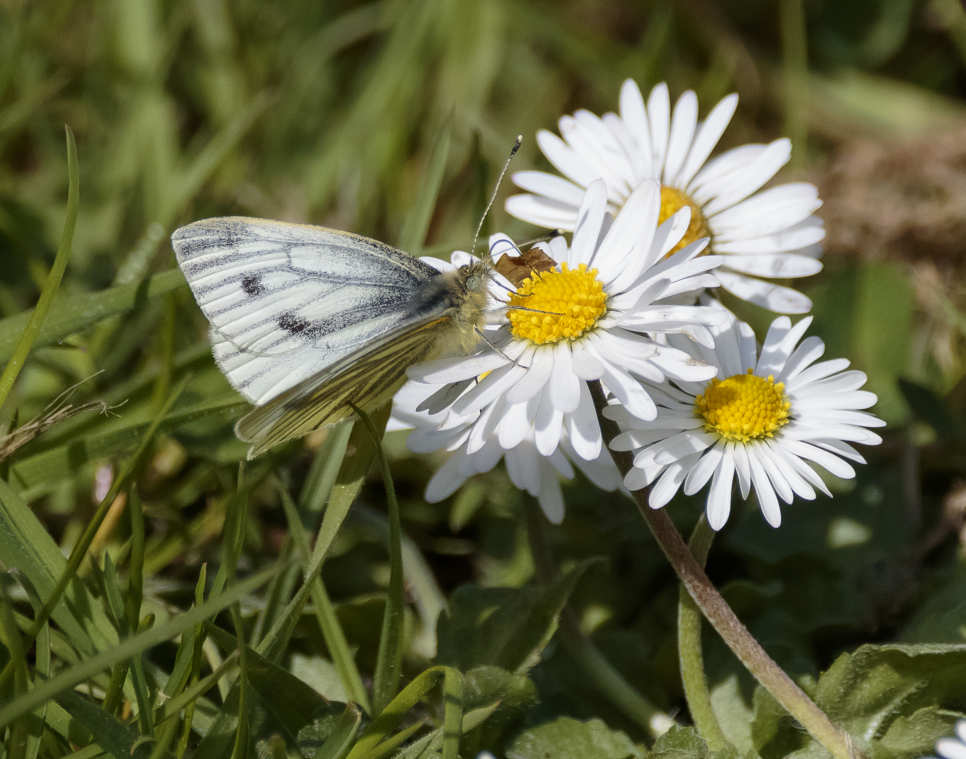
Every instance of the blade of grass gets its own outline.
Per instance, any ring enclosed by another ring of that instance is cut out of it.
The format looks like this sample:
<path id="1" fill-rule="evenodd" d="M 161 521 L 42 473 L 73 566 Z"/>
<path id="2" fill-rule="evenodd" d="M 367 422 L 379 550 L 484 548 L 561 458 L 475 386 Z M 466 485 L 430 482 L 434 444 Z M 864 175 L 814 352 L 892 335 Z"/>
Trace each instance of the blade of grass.
<path id="1" fill-rule="evenodd" d="M 49 596 L 56 585 L 57 578 L 66 568 L 66 560 L 57 545 L 32 510 L 6 483 L 0 480 L 0 552 L 7 567 L 17 567 L 18 579 L 32 601 L 36 598 L 37 615 L 43 608 L 42 599 Z M 115 646 L 117 642 L 116 631 L 100 605 L 94 602 L 83 583 L 73 583 L 68 590 L 64 602 L 55 608 L 53 618 L 70 644 L 85 656 Z"/>
<path id="2" fill-rule="evenodd" d="M 77 665 L 40 684 L 19 699 L 0 707 L 0 730 L 13 720 L 66 690 L 72 688 L 119 661 L 133 656 L 153 646 L 177 636 L 190 626 L 203 622 L 267 582 L 284 565 L 275 565 L 233 586 L 202 604 L 173 617 L 167 622 L 122 642 L 117 646 L 82 661 Z"/>
<path id="3" fill-rule="evenodd" d="M 318 529 L 318 522 L 339 474 L 354 424 L 350 422 L 330 430 L 322 446 L 317 450 L 308 476 L 299 497 L 299 504 L 304 517 L 306 528 L 314 532 Z"/>
<path id="4" fill-rule="evenodd" d="M 141 306 L 148 300 L 186 286 L 186 281 L 180 270 L 175 269 L 147 277 L 139 282 L 117 286 L 98 292 L 58 297 L 52 305 L 34 341 L 34 345 L 47 345 L 69 335 L 80 332 L 96 322 L 111 316 L 127 312 Z M 37 309 L 16 314 L 0 321 L 0 361 L 7 360 L 13 355 L 21 335 L 34 318 Z"/>
<path id="5" fill-rule="evenodd" d="M 239 654 L 239 672 L 236 684 L 238 691 L 238 713 L 239 717 L 231 759 L 245 759 L 248 746 L 249 683 L 248 666 L 248 651 L 244 634 L 244 626 L 239 605 L 237 601 L 230 608 Z M 247 528 L 247 513 L 248 505 L 247 490 L 245 486 L 245 462 L 243 459 L 239 464 L 237 489 L 238 497 L 229 540 L 225 541 L 225 562 L 222 567 L 227 566 L 229 585 L 235 585 L 237 563 L 243 551 Z"/>
<path id="6" fill-rule="evenodd" d="M 250 405 L 233 394 L 185 407 L 166 415 L 157 426 L 154 421 L 135 422 L 115 430 L 77 440 L 66 441 L 61 445 L 26 458 L 11 467 L 11 476 L 22 488 L 32 488 L 49 482 L 53 479 L 70 476 L 81 464 L 121 453 L 144 441 L 146 433 L 156 427 L 155 432 L 165 433 L 194 422 L 217 418 L 228 420 L 243 411 L 250 409 Z"/>
<path id="7" fill-rule="evenodd" d="M 331 494 L 313 550 L 312 565 L 306 576 L 306 580 L 320 572 L 327 552 L 352 503 L 360 490 L 375 454 L 375 447 L 369 434 L 363 427 L 357 425 L 352 432 L 344 459 Z M 259 654 L 274 662 L 281 656 L 311 593 L 312 584 L 306 581 L 256 649 Z M 384 429 L 392 407 L 388 404 L 373 414 L 376 419 L 375 423 Z"/>
<path id="8" fill-rule="evenodd" d="M 389 535 L 390 578 L 377 658 L 373 690 L 373 708 L 379 714 L 397 693 L 401 673 L 404 602 L 403 575 L 400 516 L 389 465 L 381 444 L 381 435 L 367 414 L 361 409 L 351 404 L 373 441 L 386 490 L 390 526 Z"/>
<path id="9" fill-rule="evenodd" d="M 405 222 L 400 233 L 399 246 L 413 255 L 420 255 L 423 247 L 442 184 L 451 145 L 452 127 L 452 119 L 447 119 L 432 152 L 427 178 L 421 183 L 415 205 L 408 211 Z"/>
<path id="10" fill-rule="evenodd" d="M 188 710 L 202 696 L 219 682 L 229 671 L 232 667 L 237 665 L 238 652 L 231 652 L 215 670 L 204 678 L 194 681 L 191 686 L 178 695 L 160 704 L 156 710 L 155 721 L 157 725 L 168 722 L 172 717 L 177 717 L 182 709 Z"/>
<path id="11" fill-rule="evenodd" d="M 420 730 L 424 727 L 426 721 L 420 721 L 412 725 L 408 726 L 399 732 L 387 738 L 363 757 L 360 759 L 384 759 L 385 757 L 394 756 L 401 745 L 407 741 Z"/>
<path id="12" fill-rule="evenodd" d="M 133 682 L 138 710 L 138 720 L 142 734 L 154 738 L 153 712 L 151 705 L 147 680 L 145 675 L 142 654 L 138 652 L 131 660 L 131 678 Z M 145 632 L 153 628 L 154 614 L 148 614 L 138 628 L 138 632 Z"/>
<path id="13" fill-rule="evenodd" d="M 149 446 L 159 426 L 183 390 L 190 378 L 186 376 L 172 393 L 161 412 L 149 428 L 134 456 L 130 458 L 113 483 L 73 549 L 64 570 L 26 636 L 32 642 L 43 625 L 50 617 L 53 610 L 59 603 L 67 587 L 72 581 L 110 507 L 121 490 L 127 487 Z M 9 676 L 10 664 L 0 674 L 0 687 Z"/>
<path id="14" fill-rule="evenodd" d="M 27 692 L 29 678 L 26 658 L 21 635 L 16 623 L 5 583 L 0 583 L 0 641 L 5 647 L 5 653 L 10 656 L 14 669 L 13 693 L 15 698 Z M 25 759 L 29 732 L 29 714 L 25 713 L 11 725 L 5 752 L 5 759 Z"/>
<path id="15" fill-rule="evenodd" d="M 312 759 L 340 759 L 347 753 L 359 730 L 361 722 L 361 712 L 355 704 L 348 704 L 338 723 L 324 743 L 313 756 Z"/>
<path id="16" fill-rule="evenodd" d="M 315 574 L 307 581 L 313 584 L 312 597 L 317 619 L 326 644 L 349 698 L 363 707 L 366 712 L 371 712 L 371 706 L 352 652 L 324 586 L 320 574 Z M 286 488 L 279 481 L 278 488 L 293 540 L 300 555 L 303 568 L 307 570 L 311 560 L 311 554 L 308 537 L 299 518 L 297 509 Z"/>
<path id="17" fill-rule="evenodd" d="M 377 747 L 390 732 L 420 700 L 445 678 L 448 667 L 436 666 L 425 670 L 399 693 L 367 728 L 346 759 L 363 759 L 370 756 Z"/>
<path id="18" fill-rule="evenodd" d="M 440 614 L 446 605 L 446 599 L 438 584 L 431 568 L 414 540 L 403 532 L 402 537 L 402 555 L 404 575 L 404 582 L 408 596 L 414 599 L 413 603 L 421 621 L 421 628 L 409 645 L 413 651 L 430 659 L 436 655 L 437 644 L 436 635 L 436 624 Z M 388 542 L 390 531 L 389 519 L 386 514 L 365 503 L 358 503 L 352 517 L 357 521 L 362 521 L 376 533 L 378 539 Z"/>
<path id="19" fill-rule="evenodd" d="M 204 625 L 200 622 L 195 628 L 195 638 L 190 681 L 193 687 L 197 686 L 199 679 L 203 653 L 203 647 L 206 637 Z M 185 707 L 184 725 L 176 751 L 179 758 L 185 754 L 190 736 L 197 702 L 196 699 L 191 699 Z M 195 606 L 201 606 L 204 601 L 204 589 L 206 584 L 207 564 L 203 564 L 199 573 L 199 579 L 195 589 Z M 212 684 L 220 683 L 220 678 L 212 678 Z M 222 667 L 217 667 L 214 674 L 222 671 Z M 228 658 L 221 665 L 227 664 Z"/>
<path id="20" fill-rule="evenodd" d="M 37 337 L 50 309 L 52 300 L 59 287 L 70 256 L 79 203 L 79 174 L 76 147 L 72 131 L 66 126 L 68 182 L 67 218 L 65 222 L 61 241 L 37 304 L 25 328 L 21 333 L 17 345 L 0 378 L 0 408 L 1 410 Z"/>
<path id="21" fill-rule="evenodd" d="M 124 725 L 93 702 L 70 690 L 64 690 L 53 696 L 59 704 L 70 713 L 72 718 L 93 736 L 95 742 L 102 750 L 117 757 L 131 757 L 131 759 L 146 759 L 151 751 L 151 742 L 144 741 L 143 737 Z"/>
<path id="22" fill-rule="evenodd" d="M 44 679 L 49 679 L 51 672 L 51 640 L 49 623 L 45 623 L 37 637 L 35 645 L 35 671 Z M 44 704 L 33 712 L 33 720 L 30 724 L 30 730 L 28 735 L 25 759 L 37 759 L 40 749 L 46 724 L 48 705 Z M 36 608 L 39 608 L 39 598 L 38 602 Z M 36 724 L 36 731 L 32 728 Z"/>
<path id="23" fill-rule="evenodd" d="M 459 759 L 459 748 L 462 729 L 463 711 L 463 680 L 462 675 L 459 671 L 447 668 L 444 682 L 444 729 L 442 759 Z"/>

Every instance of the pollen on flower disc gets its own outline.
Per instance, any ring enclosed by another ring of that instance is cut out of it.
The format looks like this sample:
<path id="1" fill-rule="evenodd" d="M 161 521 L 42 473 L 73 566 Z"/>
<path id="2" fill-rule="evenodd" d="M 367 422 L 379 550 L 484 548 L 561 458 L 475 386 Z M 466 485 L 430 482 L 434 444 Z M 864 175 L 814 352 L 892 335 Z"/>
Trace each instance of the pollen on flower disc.
<path id="1" fill-rule="evenodd" d="M 561 271 L 540 272 L 526 279 L 510 297 L 508 305 L 508 316 L 511 331 L 515 337 L 539 344 L 554 343 L 564 340 L 576 340 L 594 328 L 598 321 L 606 312 L 607 295 L 603 290 L 603 284 L 597 279 L 598 269 L 588 270 L 586 264 L 581 264 L 573 271 L 565 261 L 561 266 Z"/>
<path id="2" fill-rule="evenodd" d="M 775 383 L 773 376 L 765 378 L 754 375 L 750 368 L 746 374 L 735 375 L 724 380 L 712 379 L 704 394 L 697 396 L 695 400 L 696 410 L 699 416 L 704 418 L 706 430 L 717 434 L 726 439 L 738 442 L 746 442 L 769 437 L 790 421 L 791 403 L 785 397 L 783 383 Z"/>

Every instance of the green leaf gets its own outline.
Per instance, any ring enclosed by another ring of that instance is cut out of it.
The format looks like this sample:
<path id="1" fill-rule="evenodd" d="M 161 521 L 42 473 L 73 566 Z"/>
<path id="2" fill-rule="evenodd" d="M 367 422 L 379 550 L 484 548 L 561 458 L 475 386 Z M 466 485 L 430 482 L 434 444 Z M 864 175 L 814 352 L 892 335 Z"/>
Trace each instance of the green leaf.
<path id="1" fill-rule="evenodd" d="M 501 709 L 522 711 L 536 703 L 538 699 L 538 692 L 533 682 L 527 675 L 510 672 L 493 666 L 481 666 L 470 670 L 464 674 L 464 696 L 467 710 L 478 709 L 499 702 Z"/>
<path id="2" fill-rule="evenodd" d="M 963 704 L 963 685 L 966 681 L 966 645 L 921 644 L 915 645 L 862 646 L 852 654 L 842 654 L 820 679 L 815 699 L 832 721 L 855 736 L 882 734 L 920 710 L 938 706 Z M 896 743 L 912 743 L 924 737 L 906 735 L 897 727 L 892 739 Z M 932 741 L 942 735 L 925 736 Z"/>
<path id="3" fill-rule="evenodd" d="M 900 717 L 893 722 L 879 741 L 878 745 L 895 753 L 916 756 L 930 755 L 934 750 L 937 739 L 941 737 L 953 737 L 956 722 L 966 715 L 943 710 L 937 707 L 926 707 L 906 716 Z"/>
<path id="4" fill-rule="evenodd" d="M 667 759 L 705 759 L 712 755 L 707 745 L 696 730 L 691 727 L 675 726 L 657 740 L 649 757 L 653 759 L 660 757 Z"/>
<path id="5" fill-rule="evenodd" d="M 154 746 L 153 741 L 147 741 L 123 725 L 90 700 L 71 690 L 66 690 L 55 696 L 56 702 L 69 712 L 72 718 L 87 730 L 102 749 L 116 757 L 130 757 L 134 759 L 146 759 L 151 753 Z"/>
<path id="6" fill-rule="evenodd" d="M 556 628 L 559 615 L 578 581 L 590 564 L 585 561 L 551 586 L 544 588 L 483 588 L 471 585 L 461 586 L 453 595 L 448 612 L 441 615 L 438 626 L 439 651 L 435 660 L 464 672 L 481 665 L 492 665 L 513 672 L 526 672 L 536 663 Z"/>
<path id="7" fill-rule="evenodd" d="M 562 717 L 526 731 L 511 744 L 506 753 L 508 759 L 581 759 L 627 759 L 631 757 L 642 758 L 646 753 L 632 741 L 625 733 L 609 728 L 599 719 L 581 722 L 568 717 Z"/>

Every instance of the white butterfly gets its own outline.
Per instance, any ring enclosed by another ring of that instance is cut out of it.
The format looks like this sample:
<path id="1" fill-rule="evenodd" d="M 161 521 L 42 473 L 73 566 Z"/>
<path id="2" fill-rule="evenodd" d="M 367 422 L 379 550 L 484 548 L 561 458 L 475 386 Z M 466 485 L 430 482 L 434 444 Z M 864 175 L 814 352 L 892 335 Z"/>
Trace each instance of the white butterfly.
<path id="1" fill-rule="evenodd" d="M 233 386 L 257 408 L 236 423 L 236 434 L 251 445 L 249 459 L 277 444 L 353 416 L 349 401 L 364 409 L 374 409 L 387 402 L 406 381 L 406 368 L 457 350 L 468 353 L 477 343 L 488 301 L 489 265 L 479 262 L 444 273 L 406 253 L 369 238 L 321 227 L 239 217 L 200 220 L 175 231 L 171 239 L 177 258 L 198 303 L 211 325 L 211 344 L 216 361 Z"/>

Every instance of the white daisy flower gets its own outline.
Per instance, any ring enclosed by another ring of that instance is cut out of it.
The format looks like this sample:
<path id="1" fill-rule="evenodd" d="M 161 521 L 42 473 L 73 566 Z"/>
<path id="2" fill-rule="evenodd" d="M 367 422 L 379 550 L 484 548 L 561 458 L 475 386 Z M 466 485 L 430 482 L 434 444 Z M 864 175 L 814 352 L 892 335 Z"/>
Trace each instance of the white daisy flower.
<path id="1" fill-rule="evenodd" d="M 791 144 L 787 139 L 735 148 L 708 160 L 735 111 L 737 95 L 726 96 L 699 125 L 697 98 L 691 90 L 681 95 L 672 112 L 666 83 L 653 88 L 646 105 L 636 82 L 626 80 L 621 91 L 619 116 L 610 112 L 601 118 L 583 109 L 558 121 L 562 138 L 542 129 L 536 139 L 546 157 L 566 179 L 536 170 L 514 173 L 513 182 L 531 194 L 509 197 L 505 209 L 517 218 L 549 228 L 575 229 L 584 188 L 600 177 L 606 180 L 609 210 L 620 209 L 643 180 L 659 179 L 662 197 L 661 222 L 683 207 L 692 209 L 690 228 L 681 241 L 682 247 L 702 237 L 711 237 L 707 252 L 727 257 L 715 274 L 724 288 L 738 297 L 778 313 L 808 313 L 812 302 L 798 291 L 760 279 L 810 276 L 820 270 L 821 241 L 825 235 L 822 221 L 812 213 L 821 206 L 816 187 L 807 183 L 791 183 L 760 190 L 790 158 Z"/>
<path id="2" fill-rule="evenodd" d="M 452 400 L 467 390 L 473 383 L 442 386 L 410 382 L 396 396 L 391 425 L 395 429 L 414 427 L 407 440 L 408 447 L 417 454 L 446 450 L 453 454 L 428 482 L 425 497 L 430 504 L 441 501 L 457 491 L 471 476 L 492 470 L 504 457 L 508 476 L 515 486 L 535 497 L 548 520 L 556 525 L 563 521 L 564 500 L 559 478 L 573 480 L 575 466 L 595 485 L 606 492 L 621 488 L 621 476 L 608 451 L 602 448 L 594 460 L 584 460 L 573 447 L 568 431 L 574 420 L 562 420 L 558 447 L 548 455 L 543 455 L 536 447 L 534 430 L 530 429 L 522 439 L 517 439 L 515 419 L 520 410 L 499 398 L 482 412 L 464 418 L 452 412 Z"/>
<path id="3" fill-rule="evenodd" d="M 882 438 L 865 428 L 884 426 L 884 421 L 856 409 L 867 409 L 877 401 L 873 393 L 860 390 L 868 378 L 860 371 L 844 371 L 850 363 L 845 358 L 815 363 L 824 353 L 824 342 L 815 336 L 800 340 L 811 321 L 811 316 L 792 326 L 788 316 L 774 320 L 758 354 L 752 328 L 736 320 L 717 335 L 714 351 L 692 345 L 681 345 L 699 358 L 718 367 L 717 377 L 706 383 L 677 382 L 659 387 L 645 381 L 659 408 L 656 420 L 644 421 L 615 405 L 604 410 L 606 416 L 620 422 L 627 431 L 617 436 L 610 446 L 615 450 L 635 452 L 634 466 L 623 482 L 630 491 L 652 486 L 647 500 L 652 508 L 664 507 L 683 484 L 684 494 L 693 495 L 711 481 L 707 502 L 707 519 L 714 530 L 723 527 L 731 510 L 733 480 L 737 477 L 743 500 L 754 490 L 766 521 L 776 528 L 780 523 L 779 499 L 790 504 L 794 496 L 812 500 L 818 491 L 831 495 L 812 465 L 817 464 L 839 478 L 853 478 L 856 472 L 844 459 L 864 463 L 864 459 L 849 443 L 878 444 Z"/>
<path id="4" fill-rule="evenodd" d="M 942 738 L 937 741 L 935 750 L 937 755 L 942 759 L 966 759 L 966 720 L 958 720 L 955 726 L 956 737 Z M 924 759 L 933 759 L 933 757 L 924 757 Z"/>
<path id="5" fill-rule="evenodd" d="M 478 413 L 490 419 L 487 429 L 494 429 L 499 418 L 502 450 L 512 449 L 530 436 L 542 456 L 552 455 L 566 433 L 575 452 L 586 461 L 597 460 L 604 445 L 586 381 L 600 380 L 606 390 L 640 418 L 654 418 L 657 409 L 637 377 L 660 382 L 666 377 L 692 382 L 709 379 L 716 371 L 682 350 L 664 345 L 653 337 L 668 333 L 681 333 L 711 348 L 714 338 L 706 325 L 722 322 L 721 309 L 676 304 L 671 299 L 717 284 L 708 271 L 720 263 L 720 257 L 697 256 L 705 241 L 699 241 L 666 258 L 689 226 L 686 208 L 658 227 L 660 194 L 657 182 L 643 183 L 630 197 L 615 221 L 607 212 L 606 188 L 602 180 L 591 184 L 581 205 L 571 246 L 560 236 L 541 247 L 557 265 L 547 271 L 535 272 L 509 294 L 504 324 L 488 335 L 493 347 L 477 355 L 440 360 L 410 368 L 409 378 L 433 384 L 466 383 L 451 408 L 456 417 L 471 417 Z"/>

